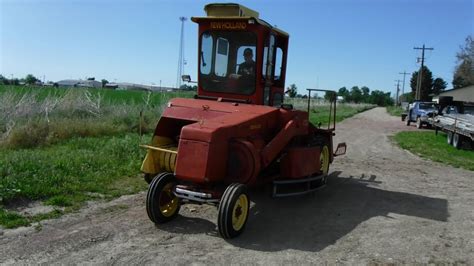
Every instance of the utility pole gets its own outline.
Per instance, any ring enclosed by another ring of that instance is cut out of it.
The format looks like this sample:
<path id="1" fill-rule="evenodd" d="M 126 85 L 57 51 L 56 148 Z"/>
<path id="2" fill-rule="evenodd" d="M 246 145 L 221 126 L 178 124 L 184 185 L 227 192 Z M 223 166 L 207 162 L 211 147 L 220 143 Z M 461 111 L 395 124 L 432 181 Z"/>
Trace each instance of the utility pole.
<path id="1" fill-rule="evenodd" d="M 407 73 L 404 69 L 404 72 L 403 73 L 399 73 L 399 74 L 403 75 L 402 91 L 402 95 L 404 95 L 405 80 L 405 76 L 411 73 Z"/>
<path id="2" fill-rule="evenodd" d="M 181 77 L 183 74 L 184 66 L 185 62 L 184 55 L 184 22 L 188 19 L 185 17 L 179 17 L 179 19 L 181 22 L 181 30 L 180 43 L 179 54 L 178 65 L 177 78 L 176 85 L 177 89 L 180 89 L 181 85 Z"/>
<path id="3" fill-rule="evenodd" d="M 398 106 L 399 104 L 399 90 L 400 92 L 399 83 L 402 81 L 400 80 L 395 80 L 397 83 L 396 96 L 395 105 Z"/>
<path id="4" fill-rule="evenodd" d="M 416 91 L 415 100 L 421 100 L 421 93 L 422 77 L 422 73 L 424 65 L 424 59 L 425 50 L 434 50 L 434 48 L 426 48 L 424 43 L 423 45 L 420 49 L 420 47 L 414 47 L 415 50 L 422 50 L 421 65 L 420 70 L 418 74 L 417 84 Z"/>

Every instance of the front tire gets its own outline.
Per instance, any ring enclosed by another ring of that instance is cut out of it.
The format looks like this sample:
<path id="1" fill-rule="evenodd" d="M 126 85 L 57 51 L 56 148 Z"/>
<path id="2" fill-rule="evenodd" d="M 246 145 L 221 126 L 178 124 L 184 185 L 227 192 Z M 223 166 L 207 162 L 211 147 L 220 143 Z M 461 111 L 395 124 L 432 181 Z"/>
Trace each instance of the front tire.
<path id="1" fill-rule="evenodd" d="M 406 119 L 406 126 L 410 126 L 410 121 L 411 123 L 410 119 L 411 115 L 410 112 L 405 119 Z"/>
<path id="2" fill-rule="evenodd" d="M 167 222 L 173 219 L 177 216 L 179 212 L 180 206 L 179 198 L 175 195 L 174 196 L 173 190 L 177 183 L 174 175 L 170 173 L 161 173 L 154 178 L 150 184 L 147 195 L 146 202 L 146 208 L 148 216 L 153 223 L 159 224 Z"/>
<path id="3" fill-rule="evenodd" d="M 321 184 L 324 185 L 327 183 L 327 176 L 328 176 L 330 160 L 329 149 L 327 145 L 324 145 L 321 150 L 320 157 L 320 170 L 323 177 L 321 181 Z"/>
<path id="4" fill-rule="evenodd" d="M 143 175 L 144 180 L 148 183 L 146 184 L 150 184 L 152 181 L 154 177 L 152 174 L 147 173 Z"/>
<path id="5" fill-rule="evenodd" d="M 218 229 L 220 234 L 224 239 L 228 239 L 236 237 L 244 231 L 246 223 L 248 218 L 250 206 L 250 201 L 248 197 L 247 190 L 246 186 L 242 184 L 237 183 L 233 183 L 226 189 L 221 199 L 218 209 Z"/>
<path id="6" fill-rule="evenodd" d="M 422 127 L 422 122 L 420 117 L 418 117 L 416 121 L 416 127 L 419 129 L 423 128 Z"/>

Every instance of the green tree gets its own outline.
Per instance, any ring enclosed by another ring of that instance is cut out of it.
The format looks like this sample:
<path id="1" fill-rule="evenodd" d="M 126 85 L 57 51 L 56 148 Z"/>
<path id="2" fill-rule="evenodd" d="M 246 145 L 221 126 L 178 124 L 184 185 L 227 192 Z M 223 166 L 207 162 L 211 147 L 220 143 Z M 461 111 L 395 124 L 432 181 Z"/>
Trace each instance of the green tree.
<path id="1" fill-rule="evenodd" d="M 286 93 L 288 93 L 289 97 L 292 98 L 296 97 L 297 95 L 297 88 L 295 84 L 291 84 L 289 88 L 288 86 Z"/>
<path id="2" fill-rule="evenodd" d="M 375 90 L 371 92 L 369 99 L 370 99 L 370 103 L 375 104 L 379 106 L 384 106 L 393 105 L 393 100 L 390 96 L 390 92 L 386 93 L 382 91 L 376 90 Z"/>
<path id="3" fill-rule="evenodd" d="M 103 79 L 101 80 L 102 86 L 102 88 L 104 88 L 106 84 L 110 83 L 105 79 Z"/>
<path id="4" fill-rule="evenodd" d="M 8 81 L 4 76 L 0 74 L 0 85 L 7 85 L 9 84 L 5 82 L 9 82 Z"/>
<path id="5" fill-rule="evenodd" d="M 359 88 L 358 86 L 354 86 L 351 88 L 350 95 L 351 101 L 355 103 L 360 103 L 362 100 L 362 92 Z"/>
<path id="6" fill-rule="evenodd" d="M 437 95 L 441 92 L 445 90 L 447 86 L 447 82 L 446 82 L 441 78 L 437 78 L 433 81 L 432 92 L 433 94 Z"/>
<path id="7" fill-rule="evenodd" d="M 25 83 L 31 85 L 35 84 L 38 80 L 36 77 L 31 74 L 28 74 L 25 78 Z"/>
<path id="8" fill-rule="evenodd" d="M 400 96 L 400 100 L 404 102 L 412 102 L 414 101 L 414 97 L 412 93 L 410 92 L 406 92 L 408 93 L 405 93 Z"/>
<path id="9" fill-rule="evenodd" d="M 474 84 L 474 44 L 474 40 L 472 36 L 468 36 L 465 41 L 464 47 L 460 47 L 461 51 L 456 54 L 457 64 L 454 72 L 452 84 L 454 88 L 459 88 L 468 86 Z"/>
<path id="10" fill-rule="evenodd" d="M 95 79 L 95 77 L 88 77 L 87 80 L 94 81 Z"/>
<path id="11" fill-rule="evenodd" d="M 344 101 L 347 102 L 349 101 L 350 95 L 350 94 L 346 87 L 341 87 L 338 91 L 338 96 L 342 96 Z"/>
<path id="12" fill-rule="evenodd" d="M 337 93 L 330 91 L 326 91 L 324 97 L 325 100 L 328 101 L 334 101 L 336 99 L 337 95 Z"/>
<path id="13" fill-rule="evenodd" d="M 422 75 L 421 89 L 420 98 L 421 101 L 426 101 L 430 100 L 430 98 L 429 94 L 432 93 L 431 88 L 432 90 L 433 80 L 432 73 L 427 66 L 423 66 Z M 418 75 L 419 71 L 415 71 L 412 75 L 410 82 L 410 87 L 412 88 L 412 92 L 413 96 L 416 96 L 416 90 L 418 79 Z"/>
<path id="14" fill-rule="evenodd" d="M 367 86 L 363 86 L 361 89 L 362 93 L 362 102 L 367 103 L 369 102 L 370 94 L 370 90 Z"/>

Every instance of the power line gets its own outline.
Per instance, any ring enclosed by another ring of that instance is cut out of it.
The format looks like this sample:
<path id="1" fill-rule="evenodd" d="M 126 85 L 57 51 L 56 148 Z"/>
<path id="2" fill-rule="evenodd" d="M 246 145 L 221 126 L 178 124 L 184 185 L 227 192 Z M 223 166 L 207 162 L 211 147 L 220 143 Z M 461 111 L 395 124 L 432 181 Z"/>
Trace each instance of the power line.
<path id="1" fill-rule="evenodd" d="M 404 95 L 405 80 L 405 76 L 411 73 L 407 73 L 404 69 L 404 72 L 403 73 L 399 73 L 399 74 L 403 75 L 402 91 L 402 95 Z"/>
<path id="2" fill-rule="evenodd" d="M 425 50 L 434 50 L 434 48 L 426 48 L 424 43 L 422 47 L 414 47 L 415 50 L 422 50 L 421 65 L 420 70 L 418 74 L 418 77 L 416 91 L 415 100 L 421 100 L 421 93 L 422 77 L 422 73 L 424 65 L 425 55 Z"/>
<path id="3" fill-rule="evenodd" d="M 397 107 L 399 104 L 399 93 L 400 89 L 399 87 L 401 80 L 397 79 L 399 80 L 395 80 L 397 83 L 396 95 L 395 104 Z"/>
<path id="4" fill-rule="evenodd" d="M 176 87 L 179 89 L 181 86 L 181 76 L 183 75 L 184 69 L 185 60 L 184 57 L 184 22 L 188 19 L 185 17 L 179 17 L 179 19 L 181 22 L 181 28 L 180 45 L 179 50 L 178 67 L 177 74 Z"/>

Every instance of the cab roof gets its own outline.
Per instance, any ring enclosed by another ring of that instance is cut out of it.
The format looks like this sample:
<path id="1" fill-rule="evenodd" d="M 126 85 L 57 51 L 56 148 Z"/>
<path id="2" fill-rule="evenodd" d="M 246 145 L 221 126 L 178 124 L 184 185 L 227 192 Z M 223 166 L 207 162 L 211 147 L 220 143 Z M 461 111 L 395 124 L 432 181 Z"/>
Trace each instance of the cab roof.
<path id="1" fill-rule="evenodd" d="M 267 22 L 259 18 L 259 13 L 256 11 L 239 4 L 233 3 L 212 3 L 205 6 L 204 9 L 206 11 L 207 17 L 192 17 L 191 20 L 197 23 L 213 20 L 243 20 L 247 21 L 252 20 L 256 23 L 267 27 L 273 30 L 279 34 L 288 37 L 290 35 L 286 32 L 273 26 Z"/>

